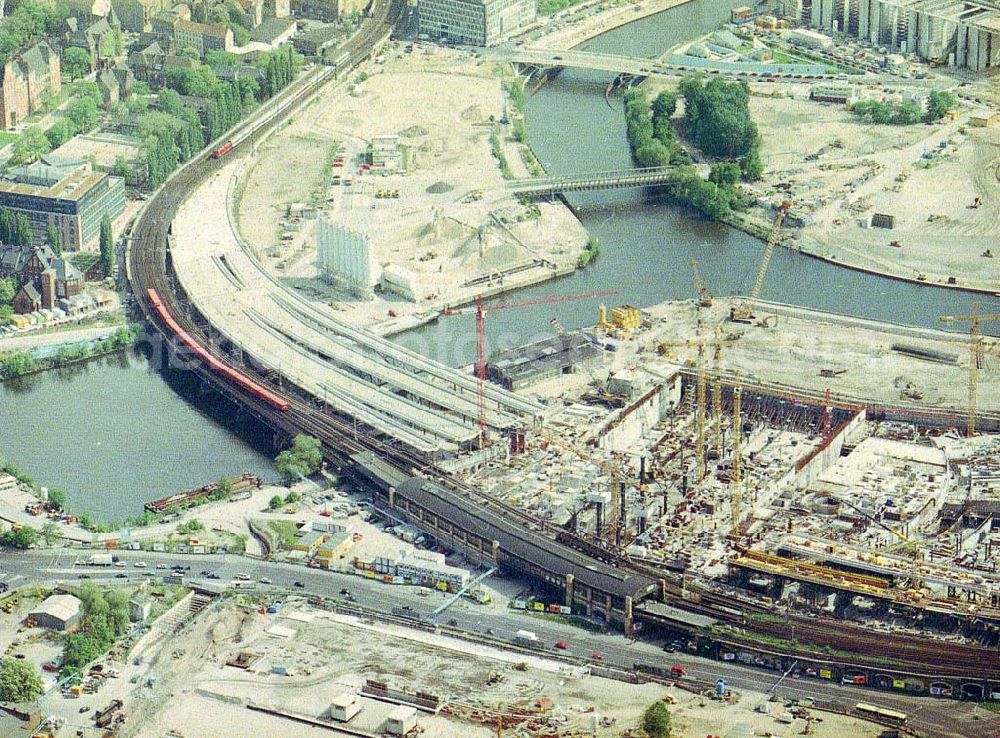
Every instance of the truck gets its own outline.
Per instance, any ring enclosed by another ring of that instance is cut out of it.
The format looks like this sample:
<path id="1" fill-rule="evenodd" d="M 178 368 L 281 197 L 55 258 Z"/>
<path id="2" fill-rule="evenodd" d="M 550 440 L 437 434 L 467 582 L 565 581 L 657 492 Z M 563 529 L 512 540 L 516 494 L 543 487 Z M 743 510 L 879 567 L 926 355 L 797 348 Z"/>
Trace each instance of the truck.
<path id="1" fill-rule="evenodd" d="M 524 630 L 518 630 L 515 635 L 515 643 L 524 646 L 538 646 L 540 642 L 535 632 Z"/>
<path id="2" fill-rule="evenodd" d="M 114 557 L 112 554 L 104 553 L 92 554 L 88 560 L 89 565 L 94 566 L 104 566 L 108 567 L 112 566 L 117 557 Z"/>

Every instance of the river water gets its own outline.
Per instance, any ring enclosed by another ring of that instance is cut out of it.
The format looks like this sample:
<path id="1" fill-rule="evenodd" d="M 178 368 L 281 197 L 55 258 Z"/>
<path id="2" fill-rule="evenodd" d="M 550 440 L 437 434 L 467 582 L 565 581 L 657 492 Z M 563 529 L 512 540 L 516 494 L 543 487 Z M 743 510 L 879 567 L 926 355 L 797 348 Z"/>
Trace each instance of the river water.
<path id="1" fill-rule="evenodd" d="M 233 422 L 231 409 L 209 396 L 199 397 L 196 384 L 186 372 L 166 374 L 153 366 L 147 356 L 131 351 L 0 384 L 0 454 L 34 479 L 39 485 L 66 490 L 72 511 L 91 513 L 96 520 L 110 522 L 141 513 L 144 502 L 247 471 L 272 478 L 276 475 L 267 456 L 248 442 L 257 428 L 252 422 Z"/>
<path id="2" fill-rule="evenodd" d="M 66 489 L 74 510 L 90 512 L 105 522 L 138 513 L 145 501 L 243 471 L 274 475 L 267 456 L 247 442 L 259 431 L 251 422 L 223 427 L 206 412 L 213 410 L 211 397 L 199 397 L 189 378 L 164 375 L 143 356 L 131 353 L 0 385 L 0 455 L 11 460 L 45 486 Z M 575 194 L 570 199 L 586 228 L 601 240 L 601 255 L 594 264 L 558 281 L 520 291 L 508 299 L 513 302 L 563 294 L 616 289 L 616 296 L 491 313 L 487 320 L 488 353 L 553 335 L 552 317 L 569 329 L 595 324 L 599 303 L 649 305 L 668 299 L 694 296 L 689 260 L 696 256 L 704 279 L 716 295 L 748 292 L 758 267 L 762 244 L 749 236 L 664 204 L 647 190 Z M 551 175 L 631 167 L 620 97 L 609 107 L 602 96 L 610 75 L 569 69 L 529 99 L 527 114 L 530 143 Z M 913 325 L 936 326 L 938 315 L 968 312 L 970 296 L 940 288 L 908 284 L 841 269 L 788 251 L 776 251 L 761 295 L 766 299 Z M 726 18 L 732 0 L 699 0 L 609 32 L 582 47 L 631 56 L 656 56 L 688 37 L 712 29 Z M 472 362 L 475 352 L 474 318 L 457 315 L 398 337 L 399 342 L 452 366 Z M 232 410 L 216 406 L 216 417 L 230 418 Z"/>

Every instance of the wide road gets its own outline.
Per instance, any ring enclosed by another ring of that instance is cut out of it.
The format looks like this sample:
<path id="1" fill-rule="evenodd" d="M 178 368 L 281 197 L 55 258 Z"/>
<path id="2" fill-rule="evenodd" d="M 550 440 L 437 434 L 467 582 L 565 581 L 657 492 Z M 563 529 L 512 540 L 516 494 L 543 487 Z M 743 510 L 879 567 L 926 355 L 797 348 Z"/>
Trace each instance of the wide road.
<path id="1" fill-rule="evenodd" d="M 227 586 L 239 572 L 248 575 L 258 591 L 274 593 L 277 598 L 289 593 L 345 600 L 342 590 L 346 589 L 357 606 L 388 614 L 395 606 L 410 606 L 419 618 L 427 619 L 450 596 L 417 586 L 388 585 L 358 576 L 236 556 L 174 554 L 139 551 L 116 551 L 124 567 L 74 566 L 75 560 L 91 555 L 86 550 L 40 549 L 0 556 L 0 579 L 14 588 L 41 585 L 94 583 L 110 584 L 163 576 L 174 566 L 185 568 L 186 579 Z M 578 628 L 495 605 L 482 606 L 462 599 L 436 618 L 439 624 L 451 624 L 459 631 L 513 641 L 517 630 L 531 630 L 539 636 L 543 651 L 593 662 L 593 653 L 602 654 L 602 663 L 631 669 L 637 663 L 662 666 L 681 665 L 692 678 L 712 682 L 722 676 L 733 689 L 767 692 L 777 678 L 777 673 L 738 664 L 714 661 L 683 653 L 664 653 L 657 644 L 629 640 L 618 634 L 590 633 Z M 902 711 L 910 715 L 910 724 L 931 736 L 951 736 L 972 738 L 994 736 L 1000 732 L 1000 718 L 991 712 L 979 711 L 970 703 L 885 693 L 805 678 L 788 680 L 776 691 L 784 699 L 813 697 L 822 704 L 847 709 L 862 701 Z M 565 652 L 553 649 L 555 641 L 566 641 L 570 648 Z"/>

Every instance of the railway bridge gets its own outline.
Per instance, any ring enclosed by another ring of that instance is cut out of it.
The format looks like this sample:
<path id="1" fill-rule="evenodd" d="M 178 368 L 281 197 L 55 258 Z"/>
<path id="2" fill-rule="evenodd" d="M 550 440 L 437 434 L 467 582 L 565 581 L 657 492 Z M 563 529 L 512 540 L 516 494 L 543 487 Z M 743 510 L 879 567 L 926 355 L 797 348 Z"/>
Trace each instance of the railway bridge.
<path id="1" fill-rule="evenodd" d="M 677 167 L 652 167 L 624 170 L 598 172 L 510 181 L 506 186 L 507 191 L 513 194 L 535 197 L 542 197 L 577 191 L 617 189 L 652 186 L 667 184 L 677 179 L 679 170 Z"/>

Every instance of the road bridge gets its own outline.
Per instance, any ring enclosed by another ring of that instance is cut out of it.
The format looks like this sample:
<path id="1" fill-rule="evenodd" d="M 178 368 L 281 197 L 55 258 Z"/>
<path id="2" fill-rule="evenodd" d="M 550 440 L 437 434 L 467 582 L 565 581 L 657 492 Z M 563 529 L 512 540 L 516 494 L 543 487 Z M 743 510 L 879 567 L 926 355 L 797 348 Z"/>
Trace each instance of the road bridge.
<path id="1" fill-rule="evenodd" d="M 616 189 L 652 186 L 667 184 L 677 179 L 680 171 L 677 167 L 652 167 L 624 170 L 587 173 L 575 175 L 544 177 L 507 182 L 507 191 L 514 194 L 538 197 L 576 191 Z"/>

